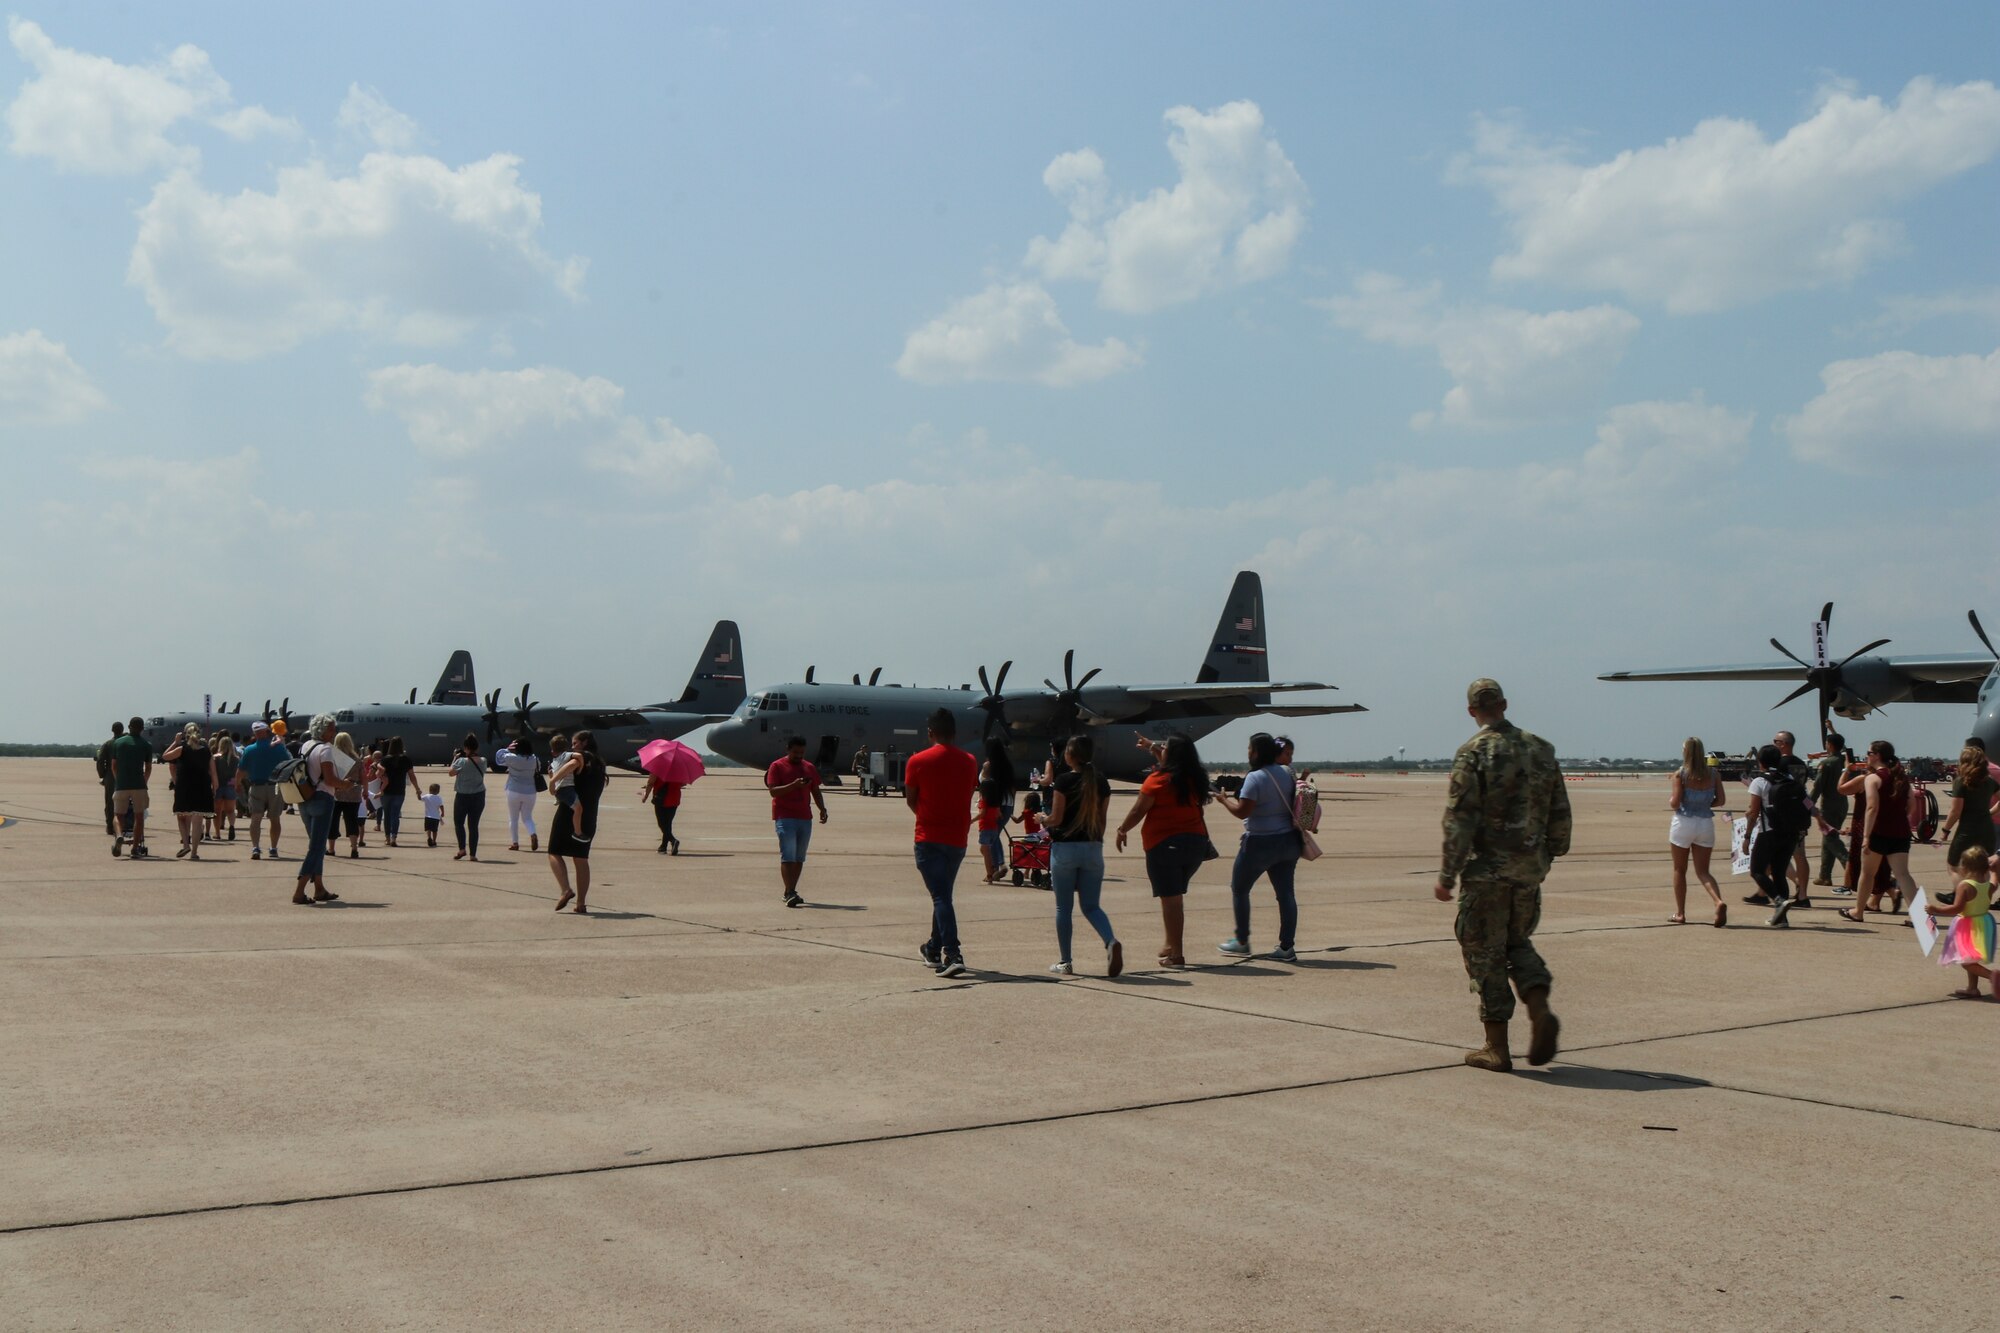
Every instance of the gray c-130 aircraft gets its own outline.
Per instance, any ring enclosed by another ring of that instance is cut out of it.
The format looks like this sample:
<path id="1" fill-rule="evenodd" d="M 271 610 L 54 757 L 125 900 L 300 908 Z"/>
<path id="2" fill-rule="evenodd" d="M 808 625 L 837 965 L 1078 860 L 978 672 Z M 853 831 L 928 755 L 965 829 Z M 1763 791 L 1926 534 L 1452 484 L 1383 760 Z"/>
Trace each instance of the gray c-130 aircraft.
<path id="1" fill-rule="evenodd" d="M 336 723 L 361 743 L 401 736 L 407 754 L 419 765 L 443 764 L 455 756 L 466 734 L 479 736 L 483 757 L 490 763 L 501 744 L 526 735 L 546 758 L 546 736 L 590 729 L 605 764 L 636 769 L 638 749 L 651 740 L 676 738 L 701 726 L 727 719 L 745 699 L 740 636 L 735 621 L 717 621 L 682 694 L 676 700 L 637 707 L 544 706 L 529 698 L 530 686 L 524 685 L 510 707 L 503 709 L 497 688 L 480 703 L 439 706 L 412 704 L 368 704 L 337 710 Z"/>
<path id="2" fill-rule="evenodd" d="M 1874 652 L 1891 641 L 1881 638 L 1835 661 L 1826 647 L 1833 606 L 1829 601 L 1813 627 L 1812 662 L 1799 658 L 1774 637 L 1768 640 L 1789 662 L 1609 672 L 1598 678 L 1609 681 L 1703 681 L 1798 680 L 1803 682 L 1774 708 L 1810 693 L 1816 693 L 1821 739 L 1830 729 L 1829 712 L 1857 722 L 1890 704 L 1915 703 L 1975 704 L 1977 715 L 1971 734 L 1984 742 L 1989 756 L 2000 756 L 2000 656 L 1974 610 L 1966 613 L 1973 632 L 1986 648 L 1987 654 L 1883 655 Z"/>
<path id="3" fill-rule="evenodd" d="M 147 718 L 142 737 L 161 755 L 190 721 L 207 730 L 229 730 L 239 742 L 249 740 L 251 724 L 258 720 L 271 722 L 283 719 L 288 734 L 302 734 L 303 725 L 314 715 L 311 709 L 291 709 L 288 696 L 274 708 L 267 698 L 260 713 L 244 717 L 240 700 L 232 708 L 226 702 L 212 712 L 171 714 Z M 428 699 L 428 705 L 473 705 L 478 701 L 471 653 L 463 648 L 453 652 Z M 409 695 L 409 705 L 415 707 L 417 691 L 413 686 Z"/>
<path id="4" fill-rule="evenodd" d="M 1270 681 L 1263 595 L 1258 573 L 1238 573 L 1195 682 L 1159 685 L 1093 684 L 1096 668 L 1073 680 L 1074 649 L 1064 655 L 1064 685 L 1045 679 L 1041 688 L 1005 690 L 1008 661 L 989 684 L 985 667 L 978 668 L 982 691 L 862 684 L 815 683 L 809 669 L 806 682 L 768 686 L 746 699 L 734 718 L 711 729 L 707 743 L 717 754 L 761 769 L 782 755 L 791 735 L 805 737 L 809 756 L 829 778 L 845 768 L 858 750 L 911 754 L 926 747 L 926 718 L 940 706 L 958 715 L 957 745 L 977 751 L 990 736 L 1004 740 L 1019 782 L 1048 755 L 1051 743 L 1086 730 L 1097 739 L 1096 763 L 1108 777 L 1138 782 L 1151 769 L 1151 759 L 1134 744 L 1141 737 L 1158 741 L 1178 732 L 1197 739 L 1239 718 L 1264 714 L 1295 717 L 1367 711 L 1360 704 L 1272 703 L 1271 695 L 1335 689 L 1317 681 Z"/>

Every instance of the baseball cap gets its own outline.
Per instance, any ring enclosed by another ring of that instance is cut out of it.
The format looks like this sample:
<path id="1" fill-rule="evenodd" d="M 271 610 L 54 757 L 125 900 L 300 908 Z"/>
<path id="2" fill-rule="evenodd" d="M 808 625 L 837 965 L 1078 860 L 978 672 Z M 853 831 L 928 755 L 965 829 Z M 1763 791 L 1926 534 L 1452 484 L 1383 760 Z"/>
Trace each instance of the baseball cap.
<path id="1" fill-rule="evenodd" d="M 1505 701 L 1504 693 L 1496 680 L 1482 677 L 1474 680 L 1467 688 L 1467 701 L 1470 706 L 1488 706 Z"/>
<path id="2" fill-rule="evenodd" d="M 260 732 L 268 732 L 271 726 L 265 721 L 260 719 L 252 722 L 251 729 L 253 733 Z"/>

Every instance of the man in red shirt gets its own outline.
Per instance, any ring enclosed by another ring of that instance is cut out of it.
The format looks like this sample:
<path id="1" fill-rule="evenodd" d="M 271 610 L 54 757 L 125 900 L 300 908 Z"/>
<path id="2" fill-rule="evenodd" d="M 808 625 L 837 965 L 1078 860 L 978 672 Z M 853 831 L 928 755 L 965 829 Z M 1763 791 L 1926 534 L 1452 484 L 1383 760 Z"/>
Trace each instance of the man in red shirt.
<path id="1" fill-rule="evenodd" d="M 965 972 L 952 897 L 955 878 L 966 852 L 969 807 L 977 784 L 979 765 L 973 755 L 954 746 L 956 718 L 948 709 L 938 708 L 928 718 L 929 747 L 907 760 L 904 781 L 906 802 L 915 815 L 914 850 L 916 865 L 934 904 L 931 936 L 920 948 L 920 957 L 940 975 L 953 978 Z"/>
<path id="2" fill-rule="evenodd" d="M 772 798 L 772 815 L 779 843 L 784 902 L 787 907 L 798 908 L 805 906 L 797 888 L 813 829 L 812 808 L 817 805 L 819 822 L 824 824 L 828 816 L 816 767 L 804 758 L 806 742 L 802 736 L 790 736 L 787 741 L 787 754 L 770 765 L 765 775 L 765 784 Z"/>

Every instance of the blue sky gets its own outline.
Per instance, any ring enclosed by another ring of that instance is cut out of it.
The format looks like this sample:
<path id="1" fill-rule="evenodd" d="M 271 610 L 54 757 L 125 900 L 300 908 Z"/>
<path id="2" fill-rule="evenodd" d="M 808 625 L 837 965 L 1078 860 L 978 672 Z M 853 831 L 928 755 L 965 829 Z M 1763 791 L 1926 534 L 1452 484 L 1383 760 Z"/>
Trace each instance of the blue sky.
<path id="1" fill-rule="evenodd" d="M 1972 651 L 1966 607 L 2000 621 L 1991 509 L 2000 475 L 1999 17 L 1992 7 L 1368 7 L 1071 6 L 345 7 L 337 14 L 212 5 L 15 11 L 0 56 L 0 497 L 9 694 L 7 739 L 89 738 L 113 715 L 197 704 L 202 692 L 335 703 L 399 695 L 464 645 L 489 686 L 531 679 L 550 702 L 640 702 L 676 691 L 709 619 L 739 619 L 754 682 L 886 667 L 890 678 L 952 684 L 1007 656 L 1029 680 L 1058 671 L 1064 647 L 1128 680 L 1186 676 L 1236 568 L 1264 572 L 1277 674 L 1332 680 L 1374 712 L 1302 727 L 1309 754 L 1446 753 L 1463 732 L 1463 680 L 1491 672 L 1565 753 L 1670 753 L 1692 731 L 1720 745 L 1762 738 L 1781 688 L 1600 686 L 1604 669 L 1767 658 L 1772 633 L 1799 649 L 1819 603 L 1835 599 L 1835 650 L 1888 634 L 1903 651 Z M 1937 751 L 1966 733 L 1970 709 L 1904 707 L 1857 729 Z"/>

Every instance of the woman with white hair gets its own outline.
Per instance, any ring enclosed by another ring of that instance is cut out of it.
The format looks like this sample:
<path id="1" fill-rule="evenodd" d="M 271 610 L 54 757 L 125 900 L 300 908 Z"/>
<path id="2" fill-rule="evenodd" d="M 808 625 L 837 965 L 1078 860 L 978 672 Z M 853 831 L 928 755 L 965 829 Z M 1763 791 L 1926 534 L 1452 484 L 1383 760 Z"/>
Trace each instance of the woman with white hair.
<path id="1" fill-rule="evenodd" d="M 198 723 L 188 722 L 162 757 L 173 766 L 174 808 L 183 843 L 176 856 L 200 860 L 198 847 L 203 841 L 207 823 L 215 814 L 216 773 L 213 753 L 203 737 Z"/>
<path id="2" fill-rule="evenodd" d="M 334 901 L 339 897 L 325 889 L 323 870 L 335 814 L 335 796 L 354 785 L 341 780 L 339 763 L 332 743 L 337 723 L 332 714 L 317 714 L 309 724 L 302 754 L 308 783 L 314 789 L 298 810 L 305 825 L 307 849 L 302 859 L 292 902 L 301 905 Z M 315 891 L 310 899 L 305 892 L 309 882 Z"/>

